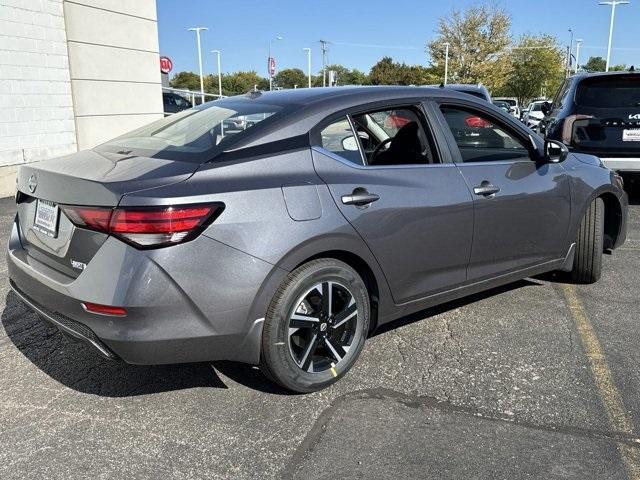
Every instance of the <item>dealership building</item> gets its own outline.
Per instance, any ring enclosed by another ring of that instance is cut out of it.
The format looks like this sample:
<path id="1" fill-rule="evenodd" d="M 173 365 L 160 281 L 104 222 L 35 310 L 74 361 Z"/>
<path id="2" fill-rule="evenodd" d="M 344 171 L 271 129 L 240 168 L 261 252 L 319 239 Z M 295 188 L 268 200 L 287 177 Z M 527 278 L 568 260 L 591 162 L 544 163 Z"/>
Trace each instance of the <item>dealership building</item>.
<path id="1" fill-rule="evenodd" d="M 0 0 L 0 198 L 15 193 L 15 175 L 19 165 L 90 148 L 118 135 L 161 117 L 163 111 L 156 10 L 155 0 Z"/>

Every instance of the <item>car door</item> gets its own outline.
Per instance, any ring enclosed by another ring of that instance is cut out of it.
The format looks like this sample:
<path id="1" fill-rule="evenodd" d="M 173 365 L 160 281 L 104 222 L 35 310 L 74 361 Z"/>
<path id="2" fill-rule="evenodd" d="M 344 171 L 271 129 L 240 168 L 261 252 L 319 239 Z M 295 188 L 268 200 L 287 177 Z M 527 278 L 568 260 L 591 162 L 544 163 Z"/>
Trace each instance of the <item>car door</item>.
<path id="1" fill-rule="evenodd" d="M 454 160 L 474 195 L 474 226 L 473 243 L 468 272 L 469 281 L 477 281 L 563 258 L 566 254 L 566 244 L 570 215 L 570 181 L 561 164 L 541 163 L 533 152 L 534 144 L 524 129 L 518 128 L 494 112 L 471 104 L 442 103 L 440 107 L 441 119 L 447 130 Z"/>
<path id="2" fill-rule="evenodd" d="M 364 240 L 384 271 L 396 303 L 404 303 L 466 282 L 466 269 L 471 249 L 473 214 L 473 200 L 461 174 L 454 164 L 440 156 L 423 112 L 418 105 L 403 105 L 353 112 L 330 119 L 320 125 L 314 135 L 313 161 L 317 172 L 327 185 L 338 208 Z"/>

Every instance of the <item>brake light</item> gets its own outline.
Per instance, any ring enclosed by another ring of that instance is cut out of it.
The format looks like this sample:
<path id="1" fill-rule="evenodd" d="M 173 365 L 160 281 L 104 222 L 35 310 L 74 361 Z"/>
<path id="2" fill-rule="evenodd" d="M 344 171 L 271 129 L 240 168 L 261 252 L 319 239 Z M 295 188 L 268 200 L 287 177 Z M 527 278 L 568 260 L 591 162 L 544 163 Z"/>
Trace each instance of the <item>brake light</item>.
<path id="1" fill-rule="evenodd" d="M 585 120 L 589 120 L 594 117 L 590 115 L 571 115 L 565 118 L 562 131 L 562 142 L 567 145 L 571 145 L 573 136 L 574 127 L 576 122 Z"/>
<path id="2" fill-rule="evenodd" d="M 148 248 L 176 244 L 191 239 L 201 231 L 214 217 L 222 211 L 222 205 L 175 206 L 154 208 L 119 208 L 113 209 L 90 207 L 62 207 L 65 214 L 75 225 L 99 231 L 113 235 L 139 247 Z"/>
<path id="3" fill-rule="evenodd" d="M 468 127 L 473 128 L 491 128 L 492 124 L 488 121 L 480 117 L 474 116 L 469 116 L 465 118 L 465 122 Z"/>

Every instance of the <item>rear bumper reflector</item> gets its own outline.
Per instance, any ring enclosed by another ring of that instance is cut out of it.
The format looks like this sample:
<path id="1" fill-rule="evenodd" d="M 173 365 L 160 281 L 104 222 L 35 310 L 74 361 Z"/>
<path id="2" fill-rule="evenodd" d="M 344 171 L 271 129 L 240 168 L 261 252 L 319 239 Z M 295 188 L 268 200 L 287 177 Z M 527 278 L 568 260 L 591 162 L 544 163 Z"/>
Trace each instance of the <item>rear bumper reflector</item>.
<path id="1" fill-rule="evenodd" d="M 87 302 L 83 302 L 82 305 L 83 309 L 89 313 L 108 316 L 125 317 L 127 314 L 126 308 L 122 307 L 104 305 Z"/>

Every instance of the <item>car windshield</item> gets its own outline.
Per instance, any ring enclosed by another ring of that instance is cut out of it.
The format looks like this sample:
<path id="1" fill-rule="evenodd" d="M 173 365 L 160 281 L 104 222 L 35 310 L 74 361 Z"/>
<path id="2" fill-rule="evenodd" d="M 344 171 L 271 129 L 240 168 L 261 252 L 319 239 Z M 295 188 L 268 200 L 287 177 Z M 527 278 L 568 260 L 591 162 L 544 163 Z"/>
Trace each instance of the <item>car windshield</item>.
<path id="1" fill-rule="evenodd" d="M 113 152 L 126 151 L 128 155 L 134 155 L 196 162 L 200 163 L 209 159 L 219 150 L 218 146 L 227 142 L 230 138 L 241 134 L 281 110 L 281 106 L 235 100 L 224 101 L 207 104 L 172 115 L 116 138 L 95 148 L 96 150 Z"/>
<path id="2" fill-rule="evenodd" d="M 530 111 L 541 111 L 542 109 L 542 104 L 540 103 L 536 103 L 531 105 Z"/>
<path id="3" fill-rule="evenodd" d="M 613 108 L 636 107 L 640 106 L 640 75 L 635 75 L 597 77 L 585 79 L 579 84 L 576 95 L 576 101 L 578 105 L 600 108 Z"/>

